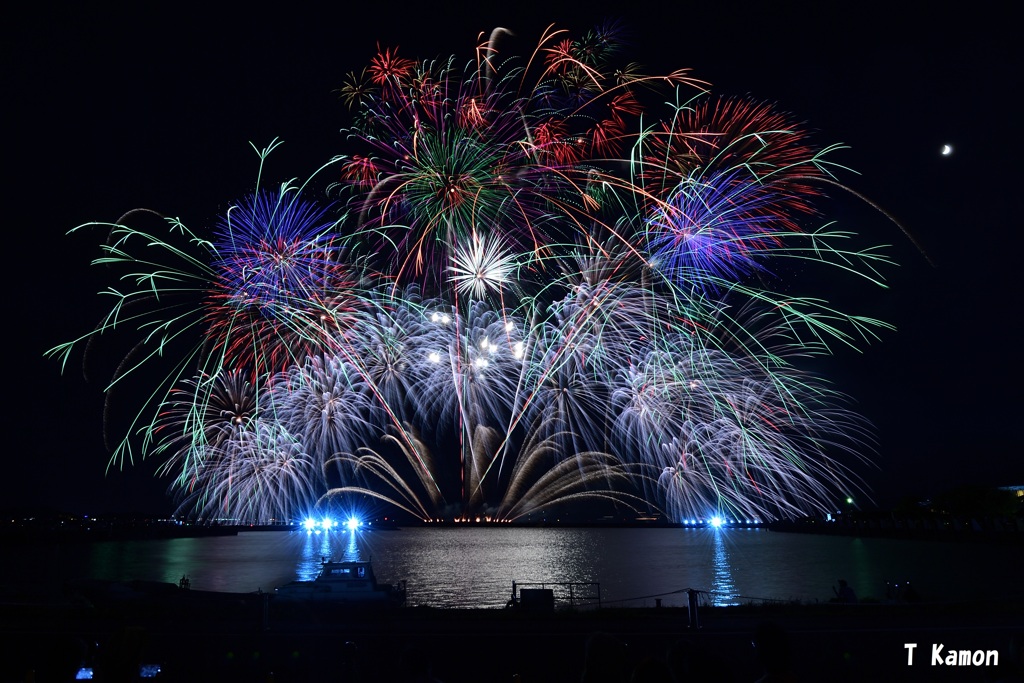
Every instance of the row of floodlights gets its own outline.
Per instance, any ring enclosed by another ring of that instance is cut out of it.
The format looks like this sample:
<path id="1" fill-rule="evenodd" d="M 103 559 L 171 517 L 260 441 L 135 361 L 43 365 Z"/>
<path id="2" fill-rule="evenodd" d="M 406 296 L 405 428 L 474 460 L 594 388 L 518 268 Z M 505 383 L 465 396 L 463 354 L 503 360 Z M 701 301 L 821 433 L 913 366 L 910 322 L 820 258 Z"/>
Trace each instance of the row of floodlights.
<path id="1" fill-rule="evenodd" d="M 339 528 L 339 522 L 328 517 L 318 520 L 312 517 L 305 519 L 302 526 L 309 532 L 330 531 Z M 363 526 L 363 522 L 354 516 L 348 518 L 344 524 L 344 528 L 350 531 L 354 531 Z"/>
<path id="2" fill-rule="evenodd" d="M 739 519 L 725 518 L 716 515 L 711 518 L 706 520 L 702 519 L 685 519 L 681 521 L 684 526 L 709 526 L 715 528 L 720 528 L 724 526 L 745 525 L 754 525 L 762 523 L 757 519 Z"/>

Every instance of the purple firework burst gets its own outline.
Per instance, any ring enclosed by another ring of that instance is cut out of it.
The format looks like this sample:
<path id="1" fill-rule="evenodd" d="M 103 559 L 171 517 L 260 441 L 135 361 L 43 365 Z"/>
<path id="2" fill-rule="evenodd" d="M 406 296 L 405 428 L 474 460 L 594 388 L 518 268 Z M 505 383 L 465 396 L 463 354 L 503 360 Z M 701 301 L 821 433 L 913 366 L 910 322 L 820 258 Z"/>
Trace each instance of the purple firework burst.
<path id="1" fill-rule="evenodd" d="M 327 208 L 304 200 L 293 190 L 284 185 L 278 192 L 257 192 L 229 210 L 215 229 L 213 270 L 215 278 L 207 299 L 206 315 L 209 336 L 217 349 L 221 349 L 226 359 L 241 364 L 260 365 L 263 370 L 276 371 L 310 353 L 329 347 L 335 332 L 347 326 L 356 305 L 347 268 L 342 259 L 336 228 L 337 224 Z"/>
<path id="2" fill-rule="evenodd" d="M 769 251 L 781 243 L 780 218 L 773 213 L 775 194 L 771 187 L 735 177 L 736 173 L 724 173 L 682 183 L 665 203 L 657 207 L 647 222 L 648 247 L 654 266 L 677 284 L 707 290 L 719 290 L 718 283 L 734 282 L 763 269 L 762 262 Z"/>

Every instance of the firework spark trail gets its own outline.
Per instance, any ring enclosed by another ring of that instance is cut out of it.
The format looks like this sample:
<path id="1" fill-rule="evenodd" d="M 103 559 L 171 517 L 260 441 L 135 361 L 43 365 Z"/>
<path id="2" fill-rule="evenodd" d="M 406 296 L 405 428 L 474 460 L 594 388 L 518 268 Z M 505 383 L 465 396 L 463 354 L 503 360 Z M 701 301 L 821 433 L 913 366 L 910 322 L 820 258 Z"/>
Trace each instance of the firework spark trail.
<path id="1" fill-rule="evenodd" d="M 323 487 L 316 464 L 299 443 L 278 424 L 257 421 L 248 428 L 237 431 L 232 438 L 208 448 L 201 458 L 201 466 L 197 468 L 195 481 L 180 491 L 180 511 L 195 511 L 206 519 L 227 519 L 247 523 L 265 523 L 271 521 L 291 521 L 310 509 L 322 494 Z"/>
<path id="2" fill-rule="evenodd" d="M 183 509 L 229 519 L 279 518 L 342 499 L 371 497 L 421 519 L 515 518 L 587 498 L 639 508 L 656 506 L 675 519 L 721 512 L 769 518 L 831 508 L 833 498 L 859 486 L 851 466 L 869 446 L 868 429 L 824 381 L 800 369 L 804 358 L 874 341 L 889 326 L 867 315 L 840 311 L 815 293 L 804 269 L 882 287 L 886 255 L 820 218 L 819 202 L 845 169 L 832 159 L 842 146 L 816 147 L 800 123 L 766 103 L 714 96 L 684 69 L 654 77 L 622 59 L 621 28 L 609 22 L 577 37 L 549 26 L 525 61 L 499 54 L 504 29 L 494 29 L 464 69 L 456 57 L 417 61 L 384 47 L 364 70 L 346 75 L 340 93 L 353 112 L 344 154 L 335 156 L 302 184 L 263 189 L 263 165 L 277 141 L 261 151 L 256 190 L 227 210 L 204 239 L 176 219 L 164 222 L 166 233 L 125 225 L 146 218 L 136 212 L 114 225 L 98 263 L 123 272 L 111 311 L 93 332 L 49 351 L 65 365 L 74 349 L 116 329 L 134 328 L 140 338 L 115 372 L 108 391 L 169 354 L 172 369 L 144 403 L 111 462 L 130 460 L 140 434 L 142 455 L 157 456 Z M 336 174 L 327 201 L 316 201 L 312 181 L 326 170 Z M 655 111 L 651 92 L 667 105 Z"/>

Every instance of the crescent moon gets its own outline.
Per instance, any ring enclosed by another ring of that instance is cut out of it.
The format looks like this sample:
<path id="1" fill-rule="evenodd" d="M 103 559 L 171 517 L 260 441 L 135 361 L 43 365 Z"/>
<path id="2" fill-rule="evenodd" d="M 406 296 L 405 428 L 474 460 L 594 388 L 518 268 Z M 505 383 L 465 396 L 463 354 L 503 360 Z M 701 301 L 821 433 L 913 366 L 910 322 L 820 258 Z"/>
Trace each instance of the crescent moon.
<path id="1" fill-rule="evenodd" d="M 941 153 L 943 156 L 947 156 L 951 155 L 953 151 L 953 147 L 949 144 L 945 144 L 942 148 Z"/>

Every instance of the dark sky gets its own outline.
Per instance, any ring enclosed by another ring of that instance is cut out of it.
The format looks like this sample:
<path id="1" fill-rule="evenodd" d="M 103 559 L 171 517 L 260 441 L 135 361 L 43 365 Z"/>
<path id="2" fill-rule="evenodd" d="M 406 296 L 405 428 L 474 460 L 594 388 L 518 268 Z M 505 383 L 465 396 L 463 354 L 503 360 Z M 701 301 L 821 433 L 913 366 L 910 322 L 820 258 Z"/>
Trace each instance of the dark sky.
<path id="1" fill-rule="evenodd" d="M 581 32 L 605 17 L 621 18 L 632 34 L 634 58 L 657 71 L 689 66 L 718 93 L 769 99 L 819 131 L 818 143 L 847 143 L 851 148 L 834 158 L 861 173 L 846 182 L 899 218 L 928 252 L 933 268 L 883 215 L 848 197 L 825 209 L 828 216 L 884 245 L 901 265 L 888 271 L 890 290 L 833 296 L 899 328 L 859 353 L 843 351 L 821 366 L 877 429 L 877 468 L 864 473 L 878 503 L 887 504 L 906 494 L 925 495 L 963 483 L 1022 484 L 1020 321 L 1020 48 L 1007 11 L 977 3 L 919 13 L 891 10 L 901 3 L 802 3 L 782 4 L 664 3 L 672 9 L 650 9 L 650 3 L 508 4 L 449 13 L 435 4 L 368 3 L 356 13 L 339 3 L 215 12 L 182 10 L 182 4 L 118 11 L 79 8 L 26 15 L 4 28 L 3 53 L 8 321 L 5 468 L 0 505 L 48 505 L 81 511 L 170 509 L 151 461 L 108 474 L 102 437 L 103 367 L 84 381 L 77 355 L 64 374 L 42 352 L 91 329 L 106 309 L 94 293 L 111 284 L 89 265 L 102 234 L 65 236 L 66 230 L 89 221 L 113 221 L 130 208 L 145 207 L 180 217 L 195 229 L 252 188 L 258 167 L 250 141 L 262 147 L 276 137 L 286 141 L 267 169 L 274 181 L 307 176 L 316 166 L 346 149 L 339 131 L 347 113 L 334 92 L 346 72 L 368 64 L 378 42 L 411 57 L 471 56 L 479 34 L 499 25 L 513 30 L 523 46 L 533 46 L 548 23 Z M 951 157 L 939 154 L 944 143 L 956 147 Z"/>

